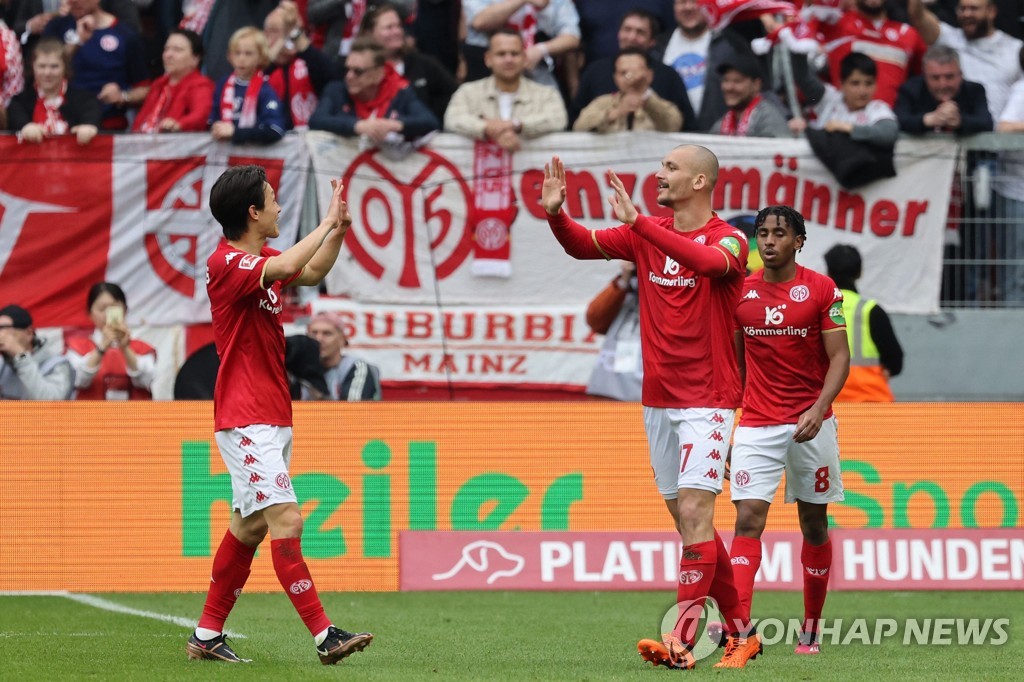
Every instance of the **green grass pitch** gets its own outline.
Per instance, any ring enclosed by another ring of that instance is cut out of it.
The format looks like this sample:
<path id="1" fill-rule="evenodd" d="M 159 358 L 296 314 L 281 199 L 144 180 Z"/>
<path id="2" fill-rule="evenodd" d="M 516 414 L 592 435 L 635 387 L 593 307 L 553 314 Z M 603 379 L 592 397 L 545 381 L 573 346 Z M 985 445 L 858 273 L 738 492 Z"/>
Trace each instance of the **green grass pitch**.
<path id="1" fill-rule="evenodd" d="M 334 667 L 320 666 L 307 632 L 284 595 L 243 595 L 227 625 L 246 638 L 232 640 L 237 653 L 255 661 L 245 666 L 185 660 L 186 627 L 143 617 L 105 611 L 60 597 L 0 596 L 0 679 L 31 682 L 88 679 L 135 680 L 308 680 L 327 679 L 392 680 L 667 680 L 679 675 L 702 678 L 740 677 L 777 680 L 863 680 L 1024 679 L 1024 594 L 1012 592 L 842 592 L 829 594 L 825 617 L 848 619 L 1009 618 L 1008 641 L 1002 645 L 904 645 L 901 632 L 881 645 L 824 643 L 820 656 L 796 656 L 788 643 L 772 645 L 743 671 L 713 669 L 717 653 L 690 672 L 655 669 L 639 660 L 635 646 L 638 639 L 658 636 L 660 617 L 671 604 L 670 595 L 657 593 L 329 593 L 322 595 L 328 614 L 348 630 L 370 630 L 377 636 L 371 647 Z M 187 618 L 197 618 L 204 598 L 202 594 L 105 594 L 103 598 L 134 609 Z M 755 594 L 754 617 L 787 619 L 803 615 L 800 593 L 764 593 Z"/>

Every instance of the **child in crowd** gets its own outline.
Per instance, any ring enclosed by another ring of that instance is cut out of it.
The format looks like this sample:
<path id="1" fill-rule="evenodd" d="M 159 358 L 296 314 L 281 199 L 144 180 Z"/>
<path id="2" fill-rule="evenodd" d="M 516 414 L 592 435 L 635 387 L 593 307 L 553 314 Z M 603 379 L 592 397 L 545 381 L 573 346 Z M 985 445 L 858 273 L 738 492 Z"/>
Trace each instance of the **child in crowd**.
<path id="1" fill-rule="evenodd" d="M 211 134 L 215 140 L 236 143 L 249 143 L 270 144 L 278 141 L 283 137 L 286 125 L 279 99 L 265 78 L 262 69 L 269 64 L 269 51 L 266 39 L 261 31 L 253 27 L 245 27 L 235 32 L 229 41 L 228 60 L 234 71 L 219 83 L 214 93 L 211 117 Z"/>

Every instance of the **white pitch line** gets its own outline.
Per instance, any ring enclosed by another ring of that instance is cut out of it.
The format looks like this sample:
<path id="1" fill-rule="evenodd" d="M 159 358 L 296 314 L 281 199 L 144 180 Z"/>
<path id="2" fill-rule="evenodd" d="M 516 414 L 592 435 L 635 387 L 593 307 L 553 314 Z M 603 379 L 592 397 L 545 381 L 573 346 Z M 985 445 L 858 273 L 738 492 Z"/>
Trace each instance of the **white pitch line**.
<path id="1" fill-rule="evenodd" d="M 197 621 L 183 617 L 132 608 L 94 595 L 73 593 L 65 591 L 0 591 L 0 597 L 38 596 L 61 597 L 102 610 L 147 618 L 163 622 L 167 622 L 193 630 L 197 625 Z M 246 639 L 245 635 L 228 630 L 223 631 L 229 637 L 237 639 Z"/>

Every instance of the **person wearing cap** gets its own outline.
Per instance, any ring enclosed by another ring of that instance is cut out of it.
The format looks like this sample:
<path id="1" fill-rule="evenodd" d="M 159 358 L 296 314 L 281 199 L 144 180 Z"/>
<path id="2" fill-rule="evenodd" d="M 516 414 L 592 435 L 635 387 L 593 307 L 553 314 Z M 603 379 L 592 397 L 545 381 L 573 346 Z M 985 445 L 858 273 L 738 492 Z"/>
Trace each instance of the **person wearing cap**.
<path id="1" fill-rule="evenodd" d="M 727 108 L 726 113 L 709 129 L 711 134 L 748 137 L 791 137 L 786 118 L 776 104 L 762 94 L 762 71 L 756 57 L 738 56 L 721 63 L 717 69 L 721 84 L 721 92 Z"/>
<path id="2" fill-rule="evenodd" d="M 8 305 L 0 310 L 0 399 L 38 400 L 68 400 L 72 395 L 74 374 L 70 364 L 62 355 L 51 352 L 44 342 L 36 336 L 31 315 L 27 310 L 17 305 Z"/>
<path id="3" fill-rule="evenodd" d="M 324 396 L 315 395 L 307 387 L 303 387 L 302 400 L 327 399 L 331 400 L 352 401 L 381 400 L 380 372 L 378 368 L 362 359 L 344 352 L 348 344 L 341 318 L 335 314 L 324 312 L 313 316 L 307 330 L 307 335 L 320 343 L 320 359 L 329 392 Z"/>

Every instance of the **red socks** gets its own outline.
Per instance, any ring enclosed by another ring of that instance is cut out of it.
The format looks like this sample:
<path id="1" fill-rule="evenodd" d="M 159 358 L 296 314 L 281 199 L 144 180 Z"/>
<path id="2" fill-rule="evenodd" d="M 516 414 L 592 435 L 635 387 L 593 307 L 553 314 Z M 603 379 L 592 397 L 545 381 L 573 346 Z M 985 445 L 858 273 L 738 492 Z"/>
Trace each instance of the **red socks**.
<path id="1" fill-rule="evenodd" d="M 709 595 L 715 600 L 724 619 L 727 633 L 734 633 L 744 631 L 749 624 L 749 615 L 744 619 L 737 593 L 733 570 L 729 553 L 719 534 L 716 530 L 714 534 L 716 548 L 717 562 L 713 581 L 710 587 Z"/>
<path id="2" fill-rule="evenodd" d="M 680 611 L 674 634 L 691 647 L 695 644 L 697 625 L 702 613 L 704 603 L 714 581 L 717 562 L 717 548 L 714 540 L 684 546 L 680 566 L 680 572 L 677 590 L 677 601 Z"/>
<path id="3" fill-rule="evenodd" d="M 301 551 L 301 542 L 299 538 L 285 538 L 271 540 L 271 552 L 273 564 L 278 579 L 304 623 L 314 636 L 328 628 L 332 624 L 325 613 Z"/>
<path id="4" fill-rule="evenodd" d="M 760 565 L 762 557 L 762 545 L 760 539 L 741 536 L 735 536 L 732 545 L 731 555 L 732 555 L 731 563 L 735 579 L 736 590 L 739 603 L 739 617 L 745 624 L 749 624 L 751 616 L 752 597 L 754 589 L 755 577 Z"/>
<path id="5" fill-rule="evenodd" d="M 805 632 L 817 632 L 827 593 L 832 557 L 832 546 L 830 539 L 820 546 L 809 545 L 804 539 L 801 552 L 801 562 L 804 568 L 803 585 L 805 612 L 803 628 Z"/>
<path id="6" fill-rule="evenodd" d="M 219 546 L 214 559 L 209 589 L 198 627 L 221 632 L 228 616 L 250 573 L 250 569 L 256 549 L 247 546 L 240 542 L 229 530 L 225 534 Z"/>

